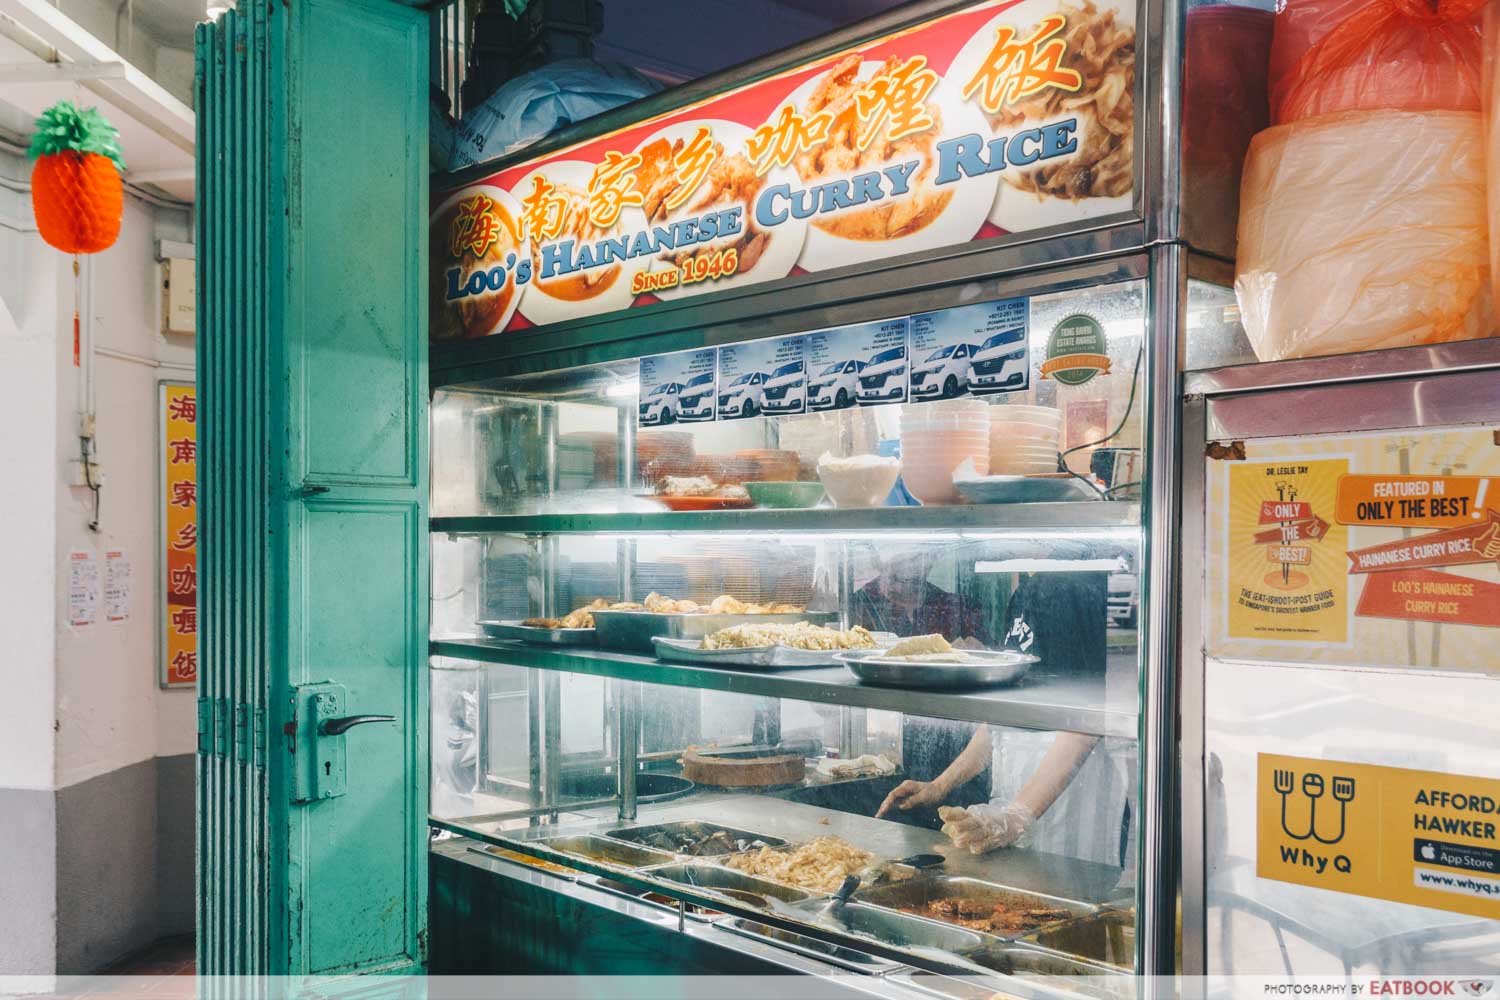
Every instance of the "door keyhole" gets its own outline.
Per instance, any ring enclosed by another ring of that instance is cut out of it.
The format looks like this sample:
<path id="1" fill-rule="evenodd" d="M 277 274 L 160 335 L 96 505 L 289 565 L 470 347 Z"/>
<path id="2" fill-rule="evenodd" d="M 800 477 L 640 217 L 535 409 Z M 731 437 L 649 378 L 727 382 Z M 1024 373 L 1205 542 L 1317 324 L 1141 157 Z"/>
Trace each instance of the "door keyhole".
<path id="1" fill-rule="evenodd" d="M 325 761 L 324 768 L 325 766 L 325 775 L 331 776 L 331 761 Z"/>

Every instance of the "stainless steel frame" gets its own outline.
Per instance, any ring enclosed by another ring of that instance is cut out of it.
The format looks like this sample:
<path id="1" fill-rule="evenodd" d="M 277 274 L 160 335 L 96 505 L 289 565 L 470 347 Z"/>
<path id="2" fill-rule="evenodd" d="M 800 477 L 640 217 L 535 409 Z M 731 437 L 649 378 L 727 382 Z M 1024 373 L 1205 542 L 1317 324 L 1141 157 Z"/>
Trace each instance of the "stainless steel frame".
<path id="1" fill-rule="evenodd" d="M 1182 828 L 1183 972 L 1188 975 L 1207 974 L 1206 809 L 1205 710 L 1204 562 L 1206 469 L 1202 451 L 1209 442 L 1295 434 L 1351 432 L 1500 419 L 1500 339 L 1476 341 L 1234 367 L 1190 373 L 1184 378 L 1181 553 L 1183 562 L 1180 634 L 1182 749 Z M 1295 414 L 1295 426 L 1289 426 L 1287 414 Z"/>
<path id="2" fill-rule="evenodd" d="M 1178 684 L 1183 685 L 1184 797 L 1201 790 L 1201 764 L 1190 748 L 1201 745 L 1201 724 L 1189 707 L 1201 701 L 1200 676 L 1179 670 L 1178 653 L 1194 644 L 1195 563 L 1182 554 L 1201 551 L 1201 524 L 1182 516 L 1201 508 L 1200 462 L 1181 467 L 1181 442 L 1193 450 L 1204 431 L 1202 407 L 1191 398 L 1178 416 L 1179 383 L 1188 271 L 1225 281 L 1227 265 L 1190 252 L 1183 242 L 1182 88 L 1186 3 L 1140 0 L 1138 14 L 1135 198 L 1132 210 L 1119 215 L 927 253 L 549 326 L 545 331 L 432 347 L 431 386 L 481 391 L 497 377 L 515 379 L 670 352 L 911 314 L 967 301 L 1068 290 L 1132 279 L 1148 279 L 1148 325 L 1141 406 L 1150 420 L 1146 504 L 1116 502 L 991 509 L 735 512 L 434 518 L 434 532 L 617 533 L 622 588 L 633 574 L 633 534 L 661 531 L 860 533 L 891 527 L 968 537 L 1065 523 L 1083 529 L 1140 528 L 1145 541 L 1142 576 L 1147 611 L 1142 630 L 1140 712 L 1106 711 L 1083 692 L 1054 689 L 1035 699 L 1018 690 L 958 696 L 913 693 L 857 685 L 840 669 L 759 674 L 678 667 L 667 670 L 653 660 L 456 639 L 434 642 L 433 653 L 618 678 L 615 721 L 622 776 L 627 753 L 625 689 L 640 681 L 897 710 L 962 719 L 1136 737 L 1142 750 L 1139 968 L 1148 976 L 1173 973 L 1178 882 L 1201 864 L 1201 818 L 1185 810 L 1183 832 L 1177 828 Z M 522 153 L 434 181 L 435 187 L 464 183 L 867 40 L 965 6 L 965 0 L 922 0 L 811 42 L 633 104 L 556 135 Z M 1184 932 L 1190 953 L 1198 941 L 1190 919 Z M 857 725 L 841 727 L 850 744 L 860 741 Z M 632 467 L 622 435 L 621 477 Z M 1188 916 L 1202 903 L 1184 896 Z M 621 427 L 634 423 L 622 408 Z"/>

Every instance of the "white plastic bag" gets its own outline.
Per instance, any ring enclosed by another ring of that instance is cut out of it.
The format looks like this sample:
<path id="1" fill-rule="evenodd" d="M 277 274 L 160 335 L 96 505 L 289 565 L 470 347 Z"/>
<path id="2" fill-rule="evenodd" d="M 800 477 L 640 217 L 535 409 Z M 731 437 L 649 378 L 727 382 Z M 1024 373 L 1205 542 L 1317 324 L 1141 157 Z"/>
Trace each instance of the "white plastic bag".
<path id="1" fill-rule="evenodd" d="M 1261 361 L 1469 339 L 1493 334 L 1486 213 L 1483 115 L 1473 112 L 1380 110 L 1324 115 L 1264 130 L 1252 140 L 1242 184 L 1235 287 L 1249 341 Z"/>
<path id="2" fill-rule="evenodd" d="M 659 85 L 627 68 L 610 66 L 582 58 L 554 62 L 509 80 L 458 123 L 448 165 L 453 171 L 502 156 L 531 144 L 561 128 L 658 91 Z"/>

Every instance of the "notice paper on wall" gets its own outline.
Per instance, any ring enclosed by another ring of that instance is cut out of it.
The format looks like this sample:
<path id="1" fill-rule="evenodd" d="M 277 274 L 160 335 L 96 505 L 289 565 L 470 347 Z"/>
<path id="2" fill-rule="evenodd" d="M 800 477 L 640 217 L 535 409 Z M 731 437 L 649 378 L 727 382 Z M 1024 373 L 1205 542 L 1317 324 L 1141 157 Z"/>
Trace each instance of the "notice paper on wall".
<path id="1" fill-rule="evenodd" d="M 129 620 L 132 595 L 131 566 L 127 553 L 119 549 L 112 549 L 105 552 L 103 596 L 106 621 L 112 622 L 125 622 Z"/>
<path id="2" fill-rule="evenodd" d="M 92 626 L 96 621 L 100 596 L 100 584 L 98 562 L 94 554 L 76 549 L 69 554 L 68 565 L 68 622 L 71 627 L 78 628 Z"/>

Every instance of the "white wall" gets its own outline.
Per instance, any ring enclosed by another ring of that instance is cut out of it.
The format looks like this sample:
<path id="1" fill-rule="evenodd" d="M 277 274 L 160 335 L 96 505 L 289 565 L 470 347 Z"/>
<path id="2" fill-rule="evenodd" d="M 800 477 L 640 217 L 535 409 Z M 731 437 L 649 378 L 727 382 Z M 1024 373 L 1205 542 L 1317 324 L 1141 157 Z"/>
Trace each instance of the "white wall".
<path id="1" fill-rule="evenodd" d="M 55 561 L 63 568 L 71 550 L 94 552 L 102 567 L 105 548 L 124 548 L 132 563 L 133 591 L 129 622 L 103 622 L 77 630 L 66 627 L 67 593 L 55 587 L 58 628 L 56 667 L 56 786 L 62 788 L 155 756 L 193 752 L 196 731 L 195 690 L 159 690 L 156 665 L 158 548 L 157 385 L 162 378 L 192 379 L 192 338 L 167 340 L 159 333 L 155 241 L 159 233 L 175 240 L 188 237 L 186 214 L 157 212 L 133 199 L 127 199 L 120 241 L 91 260 L 96 433 L 103 480 L 99 531 L 90 530 L 93 502 L 89 489 L 62 484 L 58 492 Z M 63 476 L 80 453 L 76 429 L 80 386 L 71 358 L 71 331 L 66 329 L 54 344 L 59 372 L 55 465 Z"/>
<path id="2" fill-rule="evenodd" d="M 6 554 L 0 577 L 0 634 L 6 638 L 0 674 L 6 695 L 0 699 L 0 788 L 52 789 L 55 757 L 52 731 L 55 563 L 51 542 L 55 520 L 55 469 L 52 462 L 53 427 L 47 416 L 55 411 L 56 381 L 53 342 L 56 311 L 56 269 L 44 263 L 36 249 L 43 245 L 33 229 L 29 201 L 15 190 L 0 188 L 0 286 L 5 308 L 0 314 L 0 426 L 8 429 L 0 438 L 0 548 Z M 20 162 L 7 157 L 0 165 L 0 176 L 13 181 L 21 176 Z"/>

